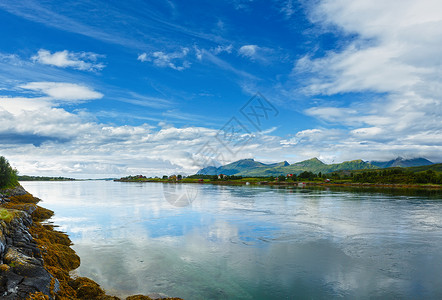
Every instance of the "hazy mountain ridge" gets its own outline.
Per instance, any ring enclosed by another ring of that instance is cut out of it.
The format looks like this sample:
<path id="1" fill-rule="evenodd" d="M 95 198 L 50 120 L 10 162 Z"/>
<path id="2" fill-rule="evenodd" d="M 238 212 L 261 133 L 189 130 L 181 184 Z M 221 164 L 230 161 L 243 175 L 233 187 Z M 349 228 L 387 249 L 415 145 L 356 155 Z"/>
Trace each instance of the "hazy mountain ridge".
<path id="1" fill-rule="evenodd" d="M 397 157 L 396 159 L 388 161 L 370 161 L 371 164 L 377 166 L 381 168 L 396 167 L 411 167 L 424 166 L 433 164 L 434 163 L 424 158 L 405 159 L 401 157 Z"/>
<path id="2" fill-rule="evenodd" d="M 433 163 L 424 158 L 406 159 L 399 157 L 397 159 L 383 162 L 381 161 L 375 161 L 374 164 L 370 162 L 366 162 L 362 160 L 355 160 L 334 164 L 326 164 L 316 158 L 311 159 L 291 164 L 285 161 L 280 163 L 266 164 L 256 161 L 253 159 L 244 159 L 219 167 L 207 167 L 199 170 L 197 174 L 204 175 L 217 175 L 219 174 L 256 177 L 275 176 L 290 174 L 299 174 L 305 171 L 316 173 L 324 173 L 336 172 L 346 170 L 351 170 L 374 169 L 384 168 L 392 166 L 425 166 Z"/>

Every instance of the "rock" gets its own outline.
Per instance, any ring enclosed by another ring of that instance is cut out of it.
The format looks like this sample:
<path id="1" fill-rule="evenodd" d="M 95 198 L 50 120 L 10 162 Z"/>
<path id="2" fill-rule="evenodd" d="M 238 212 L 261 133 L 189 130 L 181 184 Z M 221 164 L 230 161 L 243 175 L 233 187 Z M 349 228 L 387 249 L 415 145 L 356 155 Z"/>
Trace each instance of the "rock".
<path id="1" fill-rule="evenodd" d="M 44 268 L 41 254 L 27 227 L 33 224 L 31 215 L 37 207 L 31 202 L 36 201 L 20 187 L 9 192 L 9 195 L 15 195 L 9 197 L 10 201 L 1 208 L 3 213 L 0 219 L 0 259 L 3 264 L 0 265 L 0 293 L 1 299 L 24 299 L 28 298 L 30 294 L 38 295 L 39 293 L 47 296 L 47 299 L 51 299 L 51 293 L 58 289 L 58 281 Z M 26 203 L 20 203 L 16 198 L 23 198 Z M 43 299 L 41 296 L 33 299 Z M 13 210 L 10 206 L 14 206 Z"/>

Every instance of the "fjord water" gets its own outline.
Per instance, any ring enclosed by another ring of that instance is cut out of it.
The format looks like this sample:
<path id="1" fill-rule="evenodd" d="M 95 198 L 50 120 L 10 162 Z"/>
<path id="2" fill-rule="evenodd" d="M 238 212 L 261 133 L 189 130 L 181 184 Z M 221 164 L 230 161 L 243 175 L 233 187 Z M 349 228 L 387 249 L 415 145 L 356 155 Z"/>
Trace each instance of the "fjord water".
<path id="1" fill-rule="evenodd" d="M 44 200 L 39 204 L 56 212 L 52 221 L 69 234 L 81 259 L 78 275 L 93 278 L 111 294 L 120 295 L 160 292 L 186 299 L 318 299 L 341 298 L 360 299 L 371 298 L 442 299 L 442 199 L 439 193 L 418 193 L 406 195 L 363 191 L 338 191 L 241 186 L 227 186 L 188 184 L 131 183 L 96 181 L 77 182 L 21 182 L 26 190 Z M 191 204 L 183 206 L 188 199 Z"/>

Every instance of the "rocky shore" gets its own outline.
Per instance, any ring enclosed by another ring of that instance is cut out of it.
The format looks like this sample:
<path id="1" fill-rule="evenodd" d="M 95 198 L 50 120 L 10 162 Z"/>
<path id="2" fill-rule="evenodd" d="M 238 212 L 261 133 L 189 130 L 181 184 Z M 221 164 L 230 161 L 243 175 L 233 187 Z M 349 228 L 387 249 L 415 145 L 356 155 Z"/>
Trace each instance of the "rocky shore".
<path id="1" fill-rule="evenodd" d="M 24 191 L 23 187 L 19 186 L 13 189 L 0 190 L 0 298 L 5 300 L 20 299 L 82 299 L 86 300 L 103 299 L 121 299 L 117 297 L 106 295 L 105 291 L 95 282 L 85 277 L 72 278 L 69 272 L 79 267 L 80 259 L 71 247 L 72 243 L 66 234 L 55 230 L 54 226 L 43 222 L 52 216 L 53 212 L 36 204 L 41 200 Z M 163 298 L 159 295 L 136 295 L 125 298 L 129 300 L 160 299 L 181 299 L 179 298 Z"/>

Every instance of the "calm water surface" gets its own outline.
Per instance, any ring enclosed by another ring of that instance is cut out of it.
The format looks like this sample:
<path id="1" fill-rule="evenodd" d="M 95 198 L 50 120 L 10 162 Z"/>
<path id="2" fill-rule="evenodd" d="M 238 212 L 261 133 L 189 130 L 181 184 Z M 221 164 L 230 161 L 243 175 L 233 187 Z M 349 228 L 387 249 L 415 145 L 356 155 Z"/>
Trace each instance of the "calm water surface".
<path id="1" fill-rule="evenodd" d="M 439 195 L 417 195 L 407 196 L 373 193 L 261 187 L 197 185 L 166 185 L 159 183 L 128 183 L 97 181 L 79 182 L 21 182 L 27 190 L 44 201 L 40 204 L 57 212 L 51 220 L 69 234 L 82 261 L 77 273 L 95 280 L 111 293 L 121 296 L 142 293 L 161 292 L 186 299 L 308 299 L 346 298 L 353 299 L 375 298 L 442 299 L 442 199 Z M 179 191 L 195 199 L 188 207 L 178 207 L 182 203 L 171 196 Z"/>

